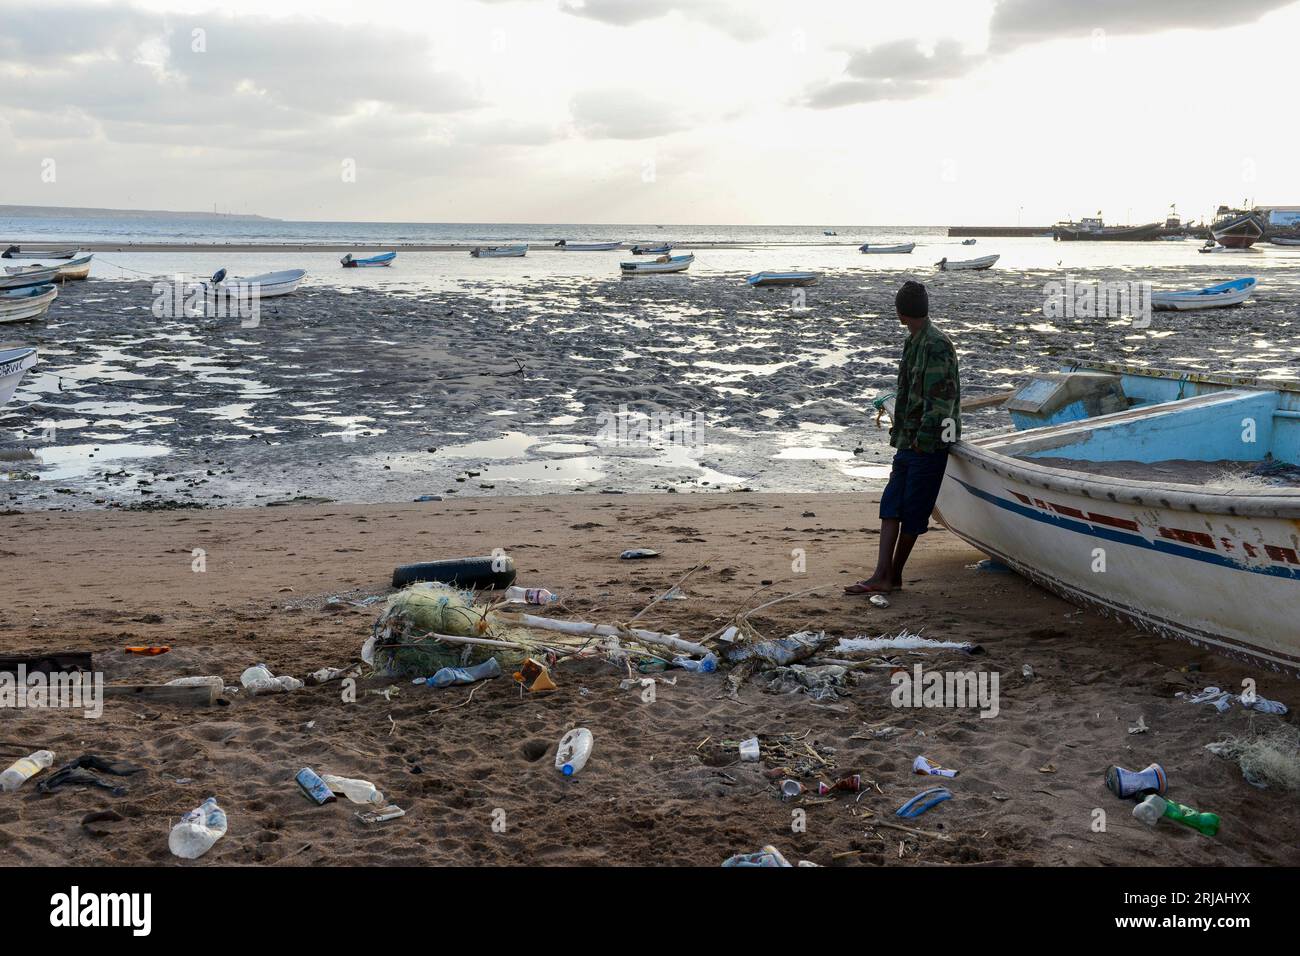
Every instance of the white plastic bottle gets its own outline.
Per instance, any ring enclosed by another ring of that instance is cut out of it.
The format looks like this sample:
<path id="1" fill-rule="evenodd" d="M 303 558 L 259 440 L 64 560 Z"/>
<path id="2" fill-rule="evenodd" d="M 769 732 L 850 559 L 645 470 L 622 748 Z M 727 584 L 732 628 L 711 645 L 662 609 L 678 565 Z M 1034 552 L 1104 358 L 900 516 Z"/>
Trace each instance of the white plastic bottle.
<path id="1" fill-rule="evenodd" d="M 585 765 L 591 754 L 594 743 L 593 735 L 587 728 L 576 728 L 567 733 L 561 740 L 558 747 L 555 765 L 566 776 L 576 775 Z"/>
<path id="2" fill-rule="evenodd" d="M 227 818 L 214 797 L 209 797 L 198 807 L 184 815 L 172 829 L 169 838 L 169 848 L 174 855 L 186 859 L 195 859 L 206 853 L 227 831 Z"/>
<path id="3" fill-rule="evenodd" d="M 555 594 L 544 588 L 525 588 L 518 586 L 512 586 L 506 589 L 505 596 L 506 600 L 510 602 L 543 605 L 559 602 L 559 595 Z"/>
<path id="4" fill-rule="evenodd" d="M 275 677 L 265 664 L 260 664 L 245 670 L 241 676 L 241 684 L 252 695 L 287 692 L 301 689 L 304 685 L 302 681 L 290 676 Z"/>
<path id="5" fill-rule="evenodd" d="M 20 788 L 26 781 L 36 774 L 52 765 L 54 758 L 54 754 L 47 750 L 41 750 L 33 753 L 29 756 L 18 760 L 14 763 L 0 775 L 0 791 L 7 792 L 13 792 Z"/>
<path id="6" fill-rule="evenodd" d="M 341 777 L 330 774 L 320 774 L 320 778 L 332 792 L 344 794 L 352 803 L 365 804 L 383 805 L 385 801 L 382 793 L 370 781 Z"/>

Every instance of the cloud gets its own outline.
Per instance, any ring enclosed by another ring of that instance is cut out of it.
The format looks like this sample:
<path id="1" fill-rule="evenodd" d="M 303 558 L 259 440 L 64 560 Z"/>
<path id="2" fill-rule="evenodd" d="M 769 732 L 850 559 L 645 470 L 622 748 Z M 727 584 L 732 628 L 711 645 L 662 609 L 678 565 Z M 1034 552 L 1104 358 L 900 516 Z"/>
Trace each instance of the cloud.
<path id="1" fill-rule="evenodd" d="M 989 28 L 989 53 L 966 54 L 955 40 L 940 40 L 928 55 L 915 40 L 900 40 L 851 53 L 844 69 L 846 76 L 818 84 L 804 95 L 803 105 L 823 109 L 863 103 L 921 98 L 937 91 L 942 82 L 966 75 L 990 60 L 1024 46 L 1060 38 L 1090 36 L 1097 30 L 1116 35 L 1155 33 L 1175 29 L 1215 29 L 1250 23 L 1271 11 L 1291 5 L 1297 0 L 1168 0 L 1000 0 L 995 4 Z"/>
<path id="2" fill-rule="evenodd" d="M 570 106 L 576 130 L 588 139 L 638 140 L 663 136 L 689 128 L 693 125 L 683 114 L 680 102 L 664 99 L 655 99 L 639 89 L 601 89 L 579 92 L 572 100 Z"/>
<path id="3" fill-rule="evenodd" d="M 990 49 L 1004 52 L 1026 44 L 1068 36 L 1089 36 L 1097 29 L 1115 35 L 1147 34 L 1177 29 L 1207 29 L 1226 28 L 1253 22 L 1272 11 L 1291 5 L 1294 0 L 1103 0 L 1002 0 L 995 7 L 990 26 Z"/>
<path id="4" fill-rule="evenodd" d="M 669 0 L 559 0 L 559 8 L 566 13 L 611 25 L 624 27 L 661 18 L 673 13 L 704 23 L 740 41 L 751 41 L 763 35 L 761 22 L 754 12 L 752 4 L 739 4 L 721 0 L 696 0 L 680 3 Z"/>
<path id="5" fill-rule="evenodd" d="M 852 53 L 844 70 L 849 78 L 815 87 L 806 95 L 805 104 L 814 108 L 832 108 L 861 103 L 920 98 L 933 92 L 938 82 L 964 75 L 985 59 L 983 54 L 967 55 L 958 43 L 949 40 L 939 41 L 929 54 L 915 41 L 900 40 Z"/>

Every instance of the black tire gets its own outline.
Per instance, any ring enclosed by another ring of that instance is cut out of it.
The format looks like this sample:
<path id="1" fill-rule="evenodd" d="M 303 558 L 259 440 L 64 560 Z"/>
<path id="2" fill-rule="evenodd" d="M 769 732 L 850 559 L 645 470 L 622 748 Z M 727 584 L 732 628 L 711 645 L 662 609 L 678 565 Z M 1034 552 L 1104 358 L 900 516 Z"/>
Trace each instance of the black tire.
<path id="1" fill-rule="evenodd" d="M 399 588 L 418 582 L 441 582 L 460 588 L 481 590 L 506 588 L 514 583 L 516 576 L 515 564 L 510 557 L 485 557 L 444 560 L 398 566 L 393 572 L 392 587 Z"/>

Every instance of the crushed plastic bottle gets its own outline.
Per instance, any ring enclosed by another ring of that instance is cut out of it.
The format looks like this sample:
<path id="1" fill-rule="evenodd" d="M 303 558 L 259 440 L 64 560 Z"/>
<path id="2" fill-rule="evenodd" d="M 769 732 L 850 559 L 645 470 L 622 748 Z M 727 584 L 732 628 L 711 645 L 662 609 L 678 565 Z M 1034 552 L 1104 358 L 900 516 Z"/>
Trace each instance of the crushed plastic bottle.
<path id="1" fill-rule="evenodd" d="M 320 778 L 332 792 L 344 794 L 351 802 L 364 805 L 369 804 L 381 805 L 385 802 L 383 794 L 371 782 L 359 779 L 345 778 L 330 774 L 320 774 Z"/>
<path id="2" fill-rule="evenodd" d="M 500 676 L 502 672 L 496 658 L 492 657 L 476 666 L 459 668 L 445 667 L 438 670 L 435 674 L 424 681 L 430 687 L 440 688 L 456 685 L 471 684 L 481 680 L 491 679 Z"/>
<path id="3" fill-rule="evenodd" d="M 205 854 L 227 831 L 227 816 L 219 806 L 215 797 L 209 797 L 198 807 L 184 815 L 172 829 L 169 838 L 169 848 L 174 855 L 186 859 L 195 859 Z"/>
<path id="4" fill-rule="evenodd" d="M 13 792 L 20 788 L 28 779 L 52 765 L 54 758 L 54 754 L 47 750 L 40 750 L 16 761 L 0 775 L 0 791 L 7 792 Z"/>
<path id="5" fill-rule="evenodd" d="M 1163 816 L 1196 830 L 1206 836 L 1215 836 L 1219 829 L 1220 817 L 1215 813 L 1199 811 L 1193 808 L 1164 798 L 1157 794 L 1152 793 L 1134 807 L 1133 816 L 1150 827 L 1155 827 Z"/>
<path id="6" fill-rule="evenodd" d="M 576 728 L 565 734 L 558 746 L 555 765 L 566 776 L 573 776 L 583 769 L 589 758 L 594 744 L 594 737 L 587 728 Z"/>
<path id="7" fill-rule="evenodd" d="M 673 657 L 672 665 L 691 671 L 703 673 L 714 673 L 717 669 L 718 658 L 710 651 L 704 658 L 697 660 L 682 656 Z"/>
<path id="8" fill-rule="evenodd" d="M 245 670 L 240 679 L 242 686 L 252 695 L 287 692 L 301 689 L 304 685 L 302 681 L 290 676 L 275 677 L 266 664 L 259 664 Z"/>
<path id="9" fill-rule="evenodd" d="M 533 605 L 544 605 L 559 602 L 559 596 L 543 588 L 525 588 L 518 586 L 512 586 L 506 589 L 505 600 L 516 603 L 525 603 Z"/>

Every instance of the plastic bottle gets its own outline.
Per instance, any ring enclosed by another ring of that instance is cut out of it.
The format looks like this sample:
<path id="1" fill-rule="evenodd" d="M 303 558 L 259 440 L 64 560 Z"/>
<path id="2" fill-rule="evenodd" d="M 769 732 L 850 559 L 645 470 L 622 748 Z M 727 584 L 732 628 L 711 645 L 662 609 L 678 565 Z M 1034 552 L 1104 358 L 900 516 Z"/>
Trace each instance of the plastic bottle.
<path id="1" fill-rule="evenodd" d="M 1214 813 L 1198 811 L 1191 807 L 1165 799 L 1156 794 L 1150 794 L 1134 808 L 1133 815 L 1142 822 L 1154 828 L 1162 816 L 1192 828 L 1207 836 L 1217 835 L 1221 817 Z"/>
<path id="2" fill-rule="evenodd" d="M 564 735 L 558 746 L 555 766 L 566 776 L 573 776 L 583 769 L 589 758 L 594 744 L 593 736 L 587 728 L 575 728 Z"/>
<path id="3" fill-rule="evenodd" d="M 301 689 L 304 685 L 302 681 L 290 676 L 275 677 L 266 664 L 259 664 L 245 670 L 241 676 L 241 684 L 252 695 L 287 692 Z"/>
<path id="4" fill-rule="evenodd" d="M 717 657 L 710 651 L 704 658 L 697 660 L 681 656 L 673 657 L 672 663 L 676 666 L 691 671 L 703 673 L 714 673 L 717 668 Z"/>
<path id="5" fill-rule="evenodd" d="M 558 602 L 560 597 L 544 588 L 525 588 L 518 586 L 512 586 L 506 589 L 505 597 L 508 602 L 520 602 L 535 605 L 543 605 Z"/>
<path id="6" fill-rule="evenodd" d="M 458 684 L 468 684 L 500 676 L 502 672 L 496 658 L 492 657 L 485 661 L 471 667 L 458 668 L 446 667 L 439 669 L 433 676 L 426 679 L 424 683 L 431 687 L 441 688 Z"/>
<path id="7" fill-rule="evenodd" d="M 345 778 L 330 774 L 320 774 L 320 778 L 332 792 L 344 794 L 351 802 L 363 805 L 367 804 L 384 805 L 384 795 L 369 781 L 357 779 Z"/>
<path id="8" fill-rule="evenodd" d="M 13 792 L 20 788 L 24 782 L 36 774 L 52 765 L 54 758 L 54 754 L 47 750 L 41 750 L 33 753 L 29 756 L 16 761 L 0 775 L 0 791 L 7 792 Z"/>
<path id="9" fill-rule="evenodd" d="M 195 859 L 206 853 L 227 831 L 227 818 L 214 797 L 209 797 L 198 807 L 183 816 L 172 829 L 169 838 L 169 848 L 174 855 L 187 859 Z"/>

